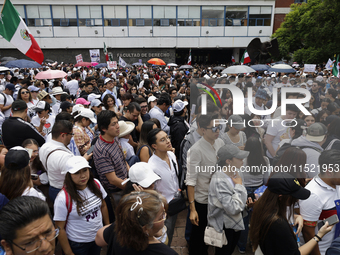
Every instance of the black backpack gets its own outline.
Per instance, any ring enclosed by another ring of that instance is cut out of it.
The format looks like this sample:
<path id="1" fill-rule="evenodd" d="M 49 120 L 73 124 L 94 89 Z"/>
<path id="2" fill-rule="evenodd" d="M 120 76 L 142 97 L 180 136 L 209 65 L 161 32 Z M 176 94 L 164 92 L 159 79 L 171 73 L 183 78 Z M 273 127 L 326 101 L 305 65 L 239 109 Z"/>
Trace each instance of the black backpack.
<path id="1" fill-rule="evenodd" d="M 295 147 L 301 149 L 310 148 L 315 150 L 319 152 L 320 153 L 323 151 L 318 148 L 310 146 L 294 146 L 290 144 L 292 143 L 284 143 L 276 153 L 275 157 L 273 157 L 273 166 L 276 166 L 279 161 L 281 157 L 287 149 L 292 148 L 290 147 Z"/>

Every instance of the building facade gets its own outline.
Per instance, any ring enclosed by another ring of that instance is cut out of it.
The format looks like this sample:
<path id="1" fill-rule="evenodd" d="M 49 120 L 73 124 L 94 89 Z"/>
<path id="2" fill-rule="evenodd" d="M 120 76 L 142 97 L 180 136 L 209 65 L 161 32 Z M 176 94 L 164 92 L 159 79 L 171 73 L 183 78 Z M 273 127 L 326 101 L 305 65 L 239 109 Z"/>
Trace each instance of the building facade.
<path id="1" fill-rule="evenodd" d="M 269 40 L 274 28 L 274 16 L 276 8 L 275 4 L 281 1 L 269 0 L 251 0 L 225 1 L 217 0 L 209 1 L 195 0 L 176 0 L 172 1 L 164 0 L 151 0 L 146 2 L 138 0 L 116 1 L 101 0 L 97 1 L 81 0 L 70 1 L 62 0 L 57 1 L 49 0 L 11 0 L 42 49 L 46 58 L 59 61 L 75 62 L 75 55 L 82 54 L 84 61 L 90 61 L 89 49 L 101 49 L 101 61 L 105 60 L 102 49 L 105 43 L 114 60 L 122 57 L 127 63 L 131 63 L 140 61 L 144 62 L 153 57 L 160 57 L 166 62 L 175 62 L 181 64 L 186 62 L 191 48 L 193 63 L 229 63 L 233 55 L 237 62 L 242 56 L 244 50 L 252 39 L 258 37 L 263 41 Z M 0 56 L 7 56 L 24 57 L 21 53 L 14 49 L 12 45 L 4 39 L 0 39 Z"/>

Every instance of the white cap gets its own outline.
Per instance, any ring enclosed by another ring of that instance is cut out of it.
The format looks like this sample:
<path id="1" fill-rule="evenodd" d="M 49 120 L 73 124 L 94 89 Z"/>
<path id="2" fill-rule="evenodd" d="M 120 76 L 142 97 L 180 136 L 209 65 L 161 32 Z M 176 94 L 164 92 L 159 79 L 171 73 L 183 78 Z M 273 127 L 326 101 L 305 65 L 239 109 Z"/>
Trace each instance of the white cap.
<path id="1" fill-rule="evenodd" d="M 106 84 L 110 81 L 114 81 L 114 80 L 110 78 L 106 78 L 104 82 L 104 84 Z"/>
<path id="2" fill-rule="evenodd" d="M 144 74 L 144 79 L 149 79 L 149 76 L 146 74 Z"/>
<path id="3" fill-rule="evenodd" d="M 72 109 L 72 113 L 70 114 L 73 114 L 78 111 L 79 113 L 83 108 L 84 110 L 84 106 L 80 104 L 75 104 L 77 105 L 74 105 Z"/>
<path id="4" fill-rule="evenodd" d="M 136 125 L 132 122 L 128 121 L 120 121 L 118 122 L 119 126 L 119 130 L 120 132 L 119 134 L 119 138 L 123 137 L 128 134 L 129 134 L 134 130 L 135 126 Z"/>
<path id="5" fill-rule="evenodd" d="M 131 166 L 128 173 L 129 175 L 129 179 L 131 182 L 136 183 L 144 188 L 148 188 L 149 187 L 156 181 L 161 179 L 158 175 L 154 173 L 154 172 L 148 163 L 142 162 L 138 162 Z"/>
<path id="6" fill-rule="evenodd" d="M 93 99 L 91 102 L 91 107 L 96 106 L 97 107 L 103 103 L 98 99 Z"/>
<path id="7" fill-rule="evenodd" d="M 61 87 L 55 87 L 51 90 L 53 91 L 49 94 L 54 95 L 67 94 L 67 93 L 63 91 Z"/>
<path id="8" fill-rule="evenodd" d="M 79 114 L 74 117 L 76 118 L 80 116 L 90 119 L 91 122 L 93 123 L 97 123 L 97 121 L 94 117 L 94 112 L 91 110 L 87 108 L 82 108 L 84 109 L 81 109 Z"/>
<path id="9" fill-rule="evenodd" d="M 89 94 L 87 99 L 90 103 L 91 102 L 95 99 L 97 99 L 101 97 L 100 95 L 94 93 L 90 93 L 92 94 Z"/>
<path id="10" fill-rule="evenodd" d="M 148 103 L 153 102 L 158 99 L 154 96 L 150 96 L 148 99 Z"/>
<path id="11" fill-rule="evenodd" d="M 66 165 L 64 169 L 62 169 L 62 174 L 66 174 L 68 172 L 72 174 L 74 174 L 78 172 L 80 170 L 84 168 L 91 168 L 88 162 L 84 157 L 80 156 L 73 156 L 67 160 Z"/>
<path id="12" fill-rule="evenodd" d="M 172 106 L 174 112 L 178 112 L 182 111 L 185 107 L 187 104 L 188 106 L 188 102 L 186 101 L 183 102 L 183 101 L 179 99 L 175 101 Z"/>

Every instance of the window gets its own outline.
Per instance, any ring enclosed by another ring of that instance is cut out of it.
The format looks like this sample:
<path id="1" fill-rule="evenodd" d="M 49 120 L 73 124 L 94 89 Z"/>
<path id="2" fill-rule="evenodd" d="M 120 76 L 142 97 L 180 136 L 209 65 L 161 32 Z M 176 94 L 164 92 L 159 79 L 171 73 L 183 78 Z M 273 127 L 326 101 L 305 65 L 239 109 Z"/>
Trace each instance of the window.
<path id="1" fill-rule="evenodd" d="M 222 6 L 203 6 L 202 9 L 202 26 L 223 26 L 224 24 L 224 7 Z"/>
<path id="2" fill-rule="evenodd" d="M 24 6 L 22 5 L 14 5 L 15 9 L 17 10 L 19 14 L 25 22 L 26 24 L 26 19 L 25 15 Z M 0 5 L 0 10 L 2 10 L 3 5 Z"/>
<path id="3" fill-rule="evenodd" d="M 100 5 L 98 6 L 78 6 L 78 10 L 79 26 L 102 26 L 102 14 L 101 7 Z"/>
<path id="4" fill-rule="evenodd" d="M 307 0 L 295 0 L 295 3 L 303 3 L 303 2 L 307 3 Z"/>
<path id="5" fill-rule="evenodd" d="M 228 26 L 247 26 L 248 7 L 241 7 L 227 6 L 226 9 L 226 20 L 225 25 Z"/>
<path id="6" fill-rule="evenodd" d="M 251 6 L 249 9 L 249 26 L 270 26 L 271 24 L 271 19 L 272 7 L 270 6 Z"/>
<path id="7" fill-rule="evenodd" d="M 43 5 L 37 6 L 39 5 L 28 5 L 26 6 L 27 18 L 27 25 L 30 26 L 48 26 L 52 25 L 52 21 L 51 16 L 50 6 Z"/>
<path id="8" fill-rule="evenodd" d="M 151 6 L 128 6 L 129 22 L 129 26 L 152 26 L 152 19 Z"/>
<path id="9" fill-rule="evenodd" d="M 153 9 L 153 25 L 156 26 L 176 26 L 176 7 L 174 6 L 154 6 Z"/>
<path id="10" fill-rule="evenodd" d="M 104 16 L 104 26 L 127 26 L 127 19 L 126 10 L 126 6 L 103 6 Z"/>
<path id="11" fill-rule="evenodd" d="M 200 26 L 200 7 L 198 6 L 178 6 L 178 15 L 177 24 L 180 26 Z"/>
<path id="12" fill-rule="evenodd" d="M 52 6 L 53 20 L 53 25 L 56 26 L 77 26 L 77 20 L 76 7 L 74 6 Z"/>

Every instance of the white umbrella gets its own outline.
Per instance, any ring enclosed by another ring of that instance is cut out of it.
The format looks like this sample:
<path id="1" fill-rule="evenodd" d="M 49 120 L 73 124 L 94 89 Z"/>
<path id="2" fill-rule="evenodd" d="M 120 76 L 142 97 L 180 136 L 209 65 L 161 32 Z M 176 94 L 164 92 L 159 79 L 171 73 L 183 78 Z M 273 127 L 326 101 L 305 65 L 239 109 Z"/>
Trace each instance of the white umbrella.
<path id="1" fill-rule="evenodd" d="M 10 69 L 8 67 L 0 66 L 0 72 L 10 71 Z"/>
<path id="2" fill-rule="evenodd" d="M 175 63 L 168 63 L 167 66 L 173 67 L 177 67 L 178 65 Z"/>
<path id="3" fill-rule="evenodd" d="M 234 65 L 236 66 L 231 66 L 227 68 L 222 71 L 222 74 L 231 74 L 242 73 L 246 73 L 257 72 L 254 69 L 248 66 L 244 65 Z"/>
<path id="4" fill-rule="evenodd" d="M 297 71 L 289 65 L 285 64 L 277 64 L 273 66 L 269 69 L 267 70 L 270 72 L 277 72 L 290 73 L 294 73 Z"/>

